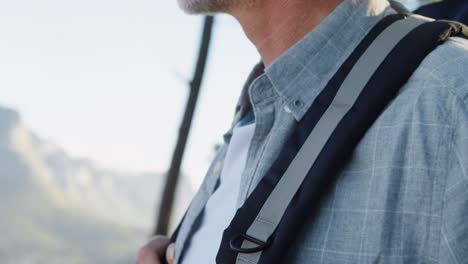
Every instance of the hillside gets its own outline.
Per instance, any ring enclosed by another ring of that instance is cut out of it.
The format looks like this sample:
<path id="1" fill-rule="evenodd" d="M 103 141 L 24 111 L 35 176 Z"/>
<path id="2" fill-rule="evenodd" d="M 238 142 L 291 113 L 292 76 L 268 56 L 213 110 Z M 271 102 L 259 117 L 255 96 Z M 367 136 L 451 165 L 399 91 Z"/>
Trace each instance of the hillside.
<path id="1" fill-rule="evenodd" d="M 0 107 L 0 234 L 0 263 L 7 263 L 131 263 L 137 247 L 146 239 L 154 217 L 153 213 L 163 180 L 162 175 L 153 173 L 139 174 L 122 173 L 101 169 L 90 161 L 70 157 L 62 149 L 41 139 L 24 127 L 17 112 Z M 183 200 L 189 199 L 192 193 L 187 183 L 183 181 L 182 190 L 184 194 Z"/>

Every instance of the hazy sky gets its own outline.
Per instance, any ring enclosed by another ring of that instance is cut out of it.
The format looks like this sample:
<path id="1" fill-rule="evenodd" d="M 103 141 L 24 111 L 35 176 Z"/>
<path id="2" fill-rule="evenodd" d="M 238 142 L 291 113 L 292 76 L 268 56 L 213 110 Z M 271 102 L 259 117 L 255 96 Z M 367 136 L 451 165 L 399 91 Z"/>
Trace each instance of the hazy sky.
<path id="1" fill-rule="evenodd" d="M 18 0 L 12 1 L 0 0 L 0 105 L 12 107 L 20 112 L 24 123 L 41 137 L 58 145 L 74 156 L 91 158 L 103 167 L 136 171 L 165 171 L 169 164 L 188 90 L 187 82 L 191 78 L 198 45 L 202 18 L 186 15 L 177 9 L 176 1 L 148 0 Z M 247 74 L 259 58 L 254 48 L 246 39 L 237 23 L 231 17 L 219 16 L 215 28 L 213 46 L 209 60 L 209 65 L 184 163 L 183 170 L 193 178 L 195 185 L 200 182 L 212 156 L 214 144 L 221 142 L 223 133 L 229 128 L 236 100 Z"/>
<path id="2" fill-rule="evenodd" d="M 124 1 L 120 0 L 21 0 L 9 1 L 1 0 L 0 5 L 0 104 L 14 108 L 22 114 L 23 122 L 42 137 L 57 144 L 73 155 L 92 158 L 105 167 L 118 169 L 164 171 L 168 166 L 188 91 L 187 81 L 191 78 L 195 56 L 198 48 L 201 17 L 188 16 L 179 11 L 175 1 L 143 0 Z M 234 106 L 243 82 L 251 67 L 259 60 L 255 50 L 243 35 L 239 27 L 233 19 L 225 16 L 218 18 L 208 70 L 183 169 L 199 182 L 205 171 L 213 152 L 213 146 L 221 141 L 222 135 L 230 124 Z"/>

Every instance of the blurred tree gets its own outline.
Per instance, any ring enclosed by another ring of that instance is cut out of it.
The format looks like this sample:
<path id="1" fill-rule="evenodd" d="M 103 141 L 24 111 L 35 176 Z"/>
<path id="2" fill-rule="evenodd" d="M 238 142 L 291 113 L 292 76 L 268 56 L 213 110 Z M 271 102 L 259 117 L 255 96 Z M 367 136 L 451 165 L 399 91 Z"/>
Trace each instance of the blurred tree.
<path id="1" fill-rule="evenodd" d="M 157 215 L 158 219 L 154 234 L 162 234 L 166 235 L 168 232 L 169 224 L 172 213 L 176 189 L 180 173 L 180 169 L 182 162 L 196 106 L 203 78 L 210 44 L 212 29 L 214 22 L 214 17 L 210 16 L 205 17 L 201 43 L 197 62 L 193 79 L 190 83 L 190 91 L 183 119 L 180 127 L 178 140 L 174 152 L 171 164 L 168 173 L 159 210 Z"/>

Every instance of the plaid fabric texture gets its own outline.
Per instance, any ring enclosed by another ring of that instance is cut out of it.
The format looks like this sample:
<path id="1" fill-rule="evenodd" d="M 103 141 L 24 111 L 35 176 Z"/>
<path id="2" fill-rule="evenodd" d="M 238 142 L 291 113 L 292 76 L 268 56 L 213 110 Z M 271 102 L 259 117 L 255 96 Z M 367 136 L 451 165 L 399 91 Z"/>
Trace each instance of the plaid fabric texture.
<path id="1" fill-rule="evenodd" d="M 309 220 L 289 252 L 288 263 L 296 264 L 311 263 L 430 263 L 455 264 L 468 263 L 468 41 L 455 38 L 445 43 L 428 56 L 409 81 L 370 129 L 355 150 L 348 164 L 341 173 L 333 191 L 324 199 L 318 216 Z M 345 0 L 326 20 L 271 65 L 250 85 L 250 98 L 256 121 L 256 131 L 249 151 L 247 164 L 243 174 L 239 200 L 240 206 L 277 157 L 295 122 L 299 121 L 317 95 L 364 36 L 385 15 L 392 12 L 383 1 L 381 11 L 370 15 L 368 2 L 364 1 L 356 5 L 350 0 Z M 215 187 L 231 131 L 225 135 L 225 142 L 208 173 L 206 179 L 191 205 L 177 239 L 176 263 L 180 263 L 185 248 L 190 246 L 190 237 L 197 229 L 197 224 L 203 224 L 203 207 Z M 214 263 L 213 259 L 203 263 Z"/>

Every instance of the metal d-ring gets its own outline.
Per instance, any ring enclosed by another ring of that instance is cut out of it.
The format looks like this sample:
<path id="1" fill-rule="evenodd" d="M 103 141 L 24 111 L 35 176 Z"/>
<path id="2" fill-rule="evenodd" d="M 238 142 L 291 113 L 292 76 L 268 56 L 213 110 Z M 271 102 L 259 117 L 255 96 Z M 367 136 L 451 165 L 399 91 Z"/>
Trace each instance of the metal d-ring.
<path id="1" fill-rule="evenodd" d="M 239 234 L 235 236 L 230 240 L 230 249 L 233 251 L 240 253 L 253 253 L 261 251 L 270 245 L 270 241 L 264 242 L 260 240 L 250 236 L 243 234 Z M 245 239 L 246 240 L 255 244 L 259 246 L 255 247 L 249 248 L 244 248 L 237 246 L 237 245 L 242 243 Z"/>

